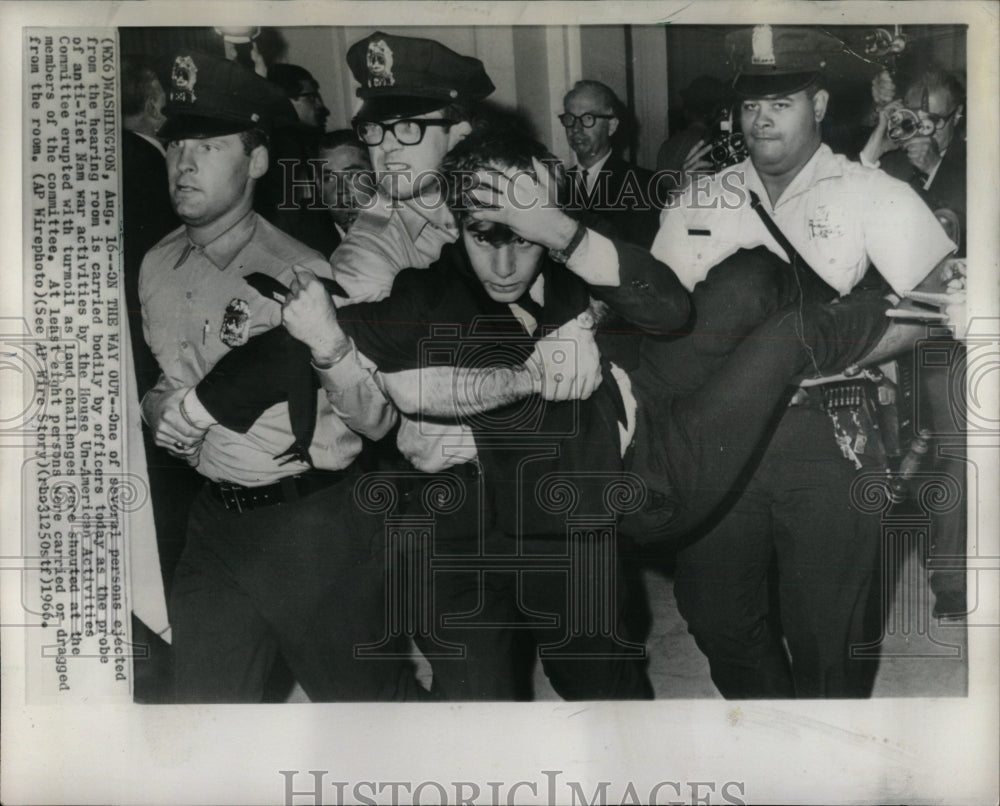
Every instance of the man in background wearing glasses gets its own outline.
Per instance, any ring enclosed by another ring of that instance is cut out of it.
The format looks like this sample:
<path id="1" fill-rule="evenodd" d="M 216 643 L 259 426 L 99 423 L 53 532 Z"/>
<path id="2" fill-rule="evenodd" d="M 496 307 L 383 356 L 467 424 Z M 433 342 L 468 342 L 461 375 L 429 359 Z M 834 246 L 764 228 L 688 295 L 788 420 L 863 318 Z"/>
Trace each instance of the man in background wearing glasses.
<path id="1" fill-rule="evenodd" d="M 881 109 L 878 123 L 860 156 L 862 163 L 881 168 L 889 175 L 910 183 L 958 245 L 957 257 L 965 257 L 967 246 L 966 213 L 966 147 L 964 126 L 965 88 L 960 80 L 937 65 L 928 64 L 903 83 L 902 98 Z M 960 436 L 966 427 L 963 396 L 951 393 L 954 379 L 964 377 L 966 357 L 964 345 L 949 338 L 923 341 L 918 347 L 917 361 L 920 399 L 935 434 L 939 435 L 937 455 L 933 459 L 932 470 L 956 478 L 965 496 L 967 489 L 965 439 Z M 937 617 L 960 617 L 968 611 L 964 566 L 955 564 L 967 553 L 967 526 L 964 505 L 946 512 L 932 514 L 931 555 L 950 558 L 950 567 L 930 571 L 929 582 L 935 597 L 933 615 Z M 922 125 L 912 136 L 893 138 L 892 111 L 903 107 L 916 114 Z M 931 350 L 939 356 L 949 354 L 948 362 L 931 358 Z"/>
<path id="2" fill-rule="evenodd" d="M 571 179 L 571 207 L 583 210 L 604 220 L 613 227 L 618 237 L 646 248 L 650 247 L 658 229 L 659 211 L 651 202 L 653 173 L 630 163 L 614 153 L 613 137 L 624 128 L 624 106 L 609 87 L 598 81 L 584 80 L 577 82 L 563 99 L 564 112 L 558 118 L 565 129 L 568 142 L 576 157 L 578 163 L 568 171 Z"/>

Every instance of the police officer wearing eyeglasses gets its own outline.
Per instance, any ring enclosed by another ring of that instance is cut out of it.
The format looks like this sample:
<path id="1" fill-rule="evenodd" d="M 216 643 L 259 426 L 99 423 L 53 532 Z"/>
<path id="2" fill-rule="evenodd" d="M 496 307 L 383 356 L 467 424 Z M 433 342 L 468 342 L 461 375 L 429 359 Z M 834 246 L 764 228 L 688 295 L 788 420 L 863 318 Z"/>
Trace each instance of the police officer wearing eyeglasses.
<path id="1" fill-rule="evenodd" d="M 659 213 L 651 198 L 653 173 L 628 162 L 615 153 L 613 139 L 623 126 L 624 106 L 611 89 L 599 81 L 585 80 L 576 83 L 564 98 L 564 112 L 558 116 L 577 161 L 570 171 L 570 210 L 575 210 L 590 224 L 595 215 L 612 226 L 615 234 L 624 240 L 649 248 L 657 232 Z"/>
<path id="2" fill-rule="evenodd" d="M 375 32 L 350 46 L 347 62 L 359 86 L 356 93 L 363 102 L 352 124 L 361 142 L 367 146 L 377 183 L 377 196 L 366 204 L 330 260 L 335 277 L 352 302 L 377 301 L 389 295 L 396 275 L 405 268 L 427 268 L 438 259 L 443 247 L 458 240 L 458 229 L 444 199 L 438 169 L 446 153 L 472 131 L 478 103 L 495 90 L 480 60 L 457 53 L 433 40 Z M 401 415 L 395 441 L 408 469 L 435 472 L 471 463 L 477 454 L 471 431 L 462 425 L 420 423 Z M 330 366 L 319 369 L 324 387 L 335 388 L 365 370 L 345 336 L 330 346 Z M 391 404 L 383 397 L 383 405 L 390 410 Z M 378 389 L 372 379 L 372 394 Z"/>
<path id="3" fill-rule="evenodd" d="M 357 95 L 364 101 L 352 124 L 368 150 L 379 185 L 379 197 L 359 217 L 349 235 L 331 258 L 336 277 L 353 301 L 373 301 L 388 295 L 397 272 L 408 267 L 426 267 L 436 260 L 444 244 L 454 242 L 459 236 L 452 216 L 444 202 L 436 171 L 446 153 L 472 130 L 473 106 L 493 92 L 494 87 L 478 59 L 461 55 L 435 41 L 376 32 L 351 46 L 346 61 L 359 85 Z"/>

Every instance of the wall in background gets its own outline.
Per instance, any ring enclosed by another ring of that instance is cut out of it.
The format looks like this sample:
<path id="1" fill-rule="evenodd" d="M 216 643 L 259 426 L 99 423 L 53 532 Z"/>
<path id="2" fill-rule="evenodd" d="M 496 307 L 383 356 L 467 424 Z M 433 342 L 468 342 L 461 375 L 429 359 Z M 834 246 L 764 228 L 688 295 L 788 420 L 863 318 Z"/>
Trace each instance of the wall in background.
<path id="1" fill-rule="evenodd" d="M 593 78 L 608 84 L 623 100 L 627 100 L 626 26 L 546 26 L 450 27 L 387 26 L 380 29 L 389 34 L 432 38 L 460 53 L 481 59 L 497 89 L 490 101 L 524 115 L 544 143 L 560 158 L 572 163 L 572 155 L 556 117 L 562 110 L 562 96 L 580 78 Z M 281 60 L 301 64 L 319 80 L 324 99 L 331 112 L 328 128 L 347 126 L 359 103 L 354 93 L 357 86 L 346 66 L 346 54 L 350 45 L 372 32 L 370 28 L 287 28 L 277 29 L 287 46 Z M 639 161 L 652 166 L 658 146 L 665 133 L 666 110 L 665 85 L 666 59 L 662 28 L 645 28 L 633 60 L 636 86 L 650 88 L 642 104 L 642 119 L 656 122 L 639 128 Z"/>

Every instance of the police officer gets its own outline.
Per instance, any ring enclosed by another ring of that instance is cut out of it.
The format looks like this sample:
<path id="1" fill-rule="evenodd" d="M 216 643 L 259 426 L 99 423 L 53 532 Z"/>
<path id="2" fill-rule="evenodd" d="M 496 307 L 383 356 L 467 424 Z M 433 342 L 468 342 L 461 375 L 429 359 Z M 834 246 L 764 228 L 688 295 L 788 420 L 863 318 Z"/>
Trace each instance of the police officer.
<path id="1" fill-rule="evenodd" d="M 348 65 L 360 86 L 356 93 L 364 101 L 353 122 L 361 141 L 367 146 L 379 184 L 379 200 L 362 213 L 351 232 L 331 261 L 337 278 L 354 302 L 378 299 L 389 294 L 395 274 L 405 267 L 425 268 L 439 256 L 442 245 L 457 240 L 457 228 L 444 200 L 437 171 L 445 154 L 472 130 L 475 105 L 495 90 L 480 60 L 458 54 L 434 40 L 396 36 L 377 32 L 352 45 L 347 54 Z"/>
<path id="2" fill-rule="evenodd" d="M 832 419 L 818 407 L 803 405 L 788 408 L 738 501 L 705 536 L 679 553 L 675 590 L 680 611 L 710 664 L 713 680 L 725 697 L 868 696 L 874 681 L 874 663 L 851 659 L 851 646 L 878 640 L 879 521 L 853 508 L 849 492 L 856 475 L 852 445 L 837 446 Z M 739 117 L 751 158 L 708 178 L 700 178 L 664 214 L 652 254 L 672 267 L 689 289 L 704 279 L 710 268 L 737 250 L 762 245 L 784 259 L 795 259 L 779 241 L 778 235 L 840 296 L 852 291 L 872 263 L 897 295 L 933 281 L 935 266 L 955 249 L 935 218 L 908 185 L 834 155 L 819 137 L 829 95 L 822 86 L 822 67 L 842 47 L 833 37 L 814 29 L 760 26 L 731 33 L 726 42 L 736 70 L 734 89 L 741 98 Z M 791 658 L 791 667 L 768 611 L 768 569 L 776 554 L 782 625 Z M 893 325 L 870 357 L 889 355 L 922 330 Z M 776 226 L 776 237 L 760 212 Z"/>
<path id="3" fill-rule="evenodd" d="M 295 443 L 286 402 L 272 407 L 244 433 L 213 424 L 191 390 L 228 351 L 281 323 L 280 306 L 248 285 L 244 277 L 256 271 L 294 285 L 293 265 L 330 277 L 331 269 L 323 258 L 263 220 L 251 209 L 254 186 L 268 168 L 268 132 L 284 97 L 277 88 L 237 64 L 199 53 L 176 53 L 168 66 L 166 121 L 159 134 L 167 141 L 168 184 L 173 207 L 184 225 L 164 238 L 146 256 L 139 276 L 145 334 L 163 373 L 143 400 L 143 415 L 158 445 L 191 463 L 206 480 L 190 512 L 186 547 L 177 569 L 169 606 L 174 640 L 176 697 L 185 702 L 259 702 L 270 667 L 279 651 L 308 695 L 313 700 L 370 700 L 397 697 L 405 684 L 405 671 L 396 661 L 356 662 L 353 647 L 381 639 L 383 591 L 377 524 L 352 507 L 353 461 L 360 448 L 360 437 L 345 426 L 324 394 L 318 396 L 314 435 L 306 453 L 287 450 Z M 361 395 L 354 424 L 379 437 L 391 424 L 380 407 L 367 407 Z"/>

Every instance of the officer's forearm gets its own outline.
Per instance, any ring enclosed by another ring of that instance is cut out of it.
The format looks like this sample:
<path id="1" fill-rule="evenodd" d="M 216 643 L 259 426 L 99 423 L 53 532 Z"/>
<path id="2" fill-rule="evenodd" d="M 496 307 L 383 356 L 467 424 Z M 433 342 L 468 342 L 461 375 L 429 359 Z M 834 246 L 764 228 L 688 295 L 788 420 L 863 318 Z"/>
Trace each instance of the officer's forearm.
<path id="1" fill-rule="evenodd" d="M 434 367 L 387 374 L 383 375 L 385 386 L 394 403 L 404 413 L 452 420 L 502 407 L 518 401 L 538 391 L 540 381 L 525 367 L 510 368 L 506 367 L 469 369 L 448 367 Z"/>
<path id="2" fill-rule="evenodd" d="M 341 358 L 330 365 L 322 368 L 315 364 L 317 375 L 331 405 L 340 418 L 354 431 L 376 440 L 384 436 L 397 421 L 396 410 L 378 385 L 373 365 L 353 348 L 353 342 L 348 341 L 350 348 Z"/>

